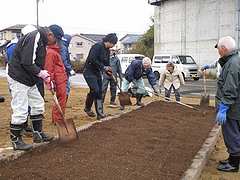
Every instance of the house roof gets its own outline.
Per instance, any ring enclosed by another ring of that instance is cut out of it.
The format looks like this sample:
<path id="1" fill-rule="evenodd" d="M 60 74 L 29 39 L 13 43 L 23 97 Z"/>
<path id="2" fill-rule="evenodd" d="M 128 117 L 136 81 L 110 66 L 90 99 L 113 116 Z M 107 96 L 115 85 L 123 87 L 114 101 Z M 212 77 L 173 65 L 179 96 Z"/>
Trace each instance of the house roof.
<path id="1" fill-rule="evenodd" d="M 95 42 L 99 42 L 103 40 L 102 39 L 107 35 L 97 34 L 85 34 L 81 33 L 80 35 L 84 36 L 95 41 Z"/>
<path id="2" fill-rule="evenodd" d="M 95 43 L 97 42 L 93 40 L 88 38 L 89 37 L 86 37 L 80 34 L 73 34 L 70 36 L 75 37 L 73 36 L 78 36 L 85 39 L 94 43 Z"/>
<path id="3" fill-rule="evenodd" d="M 141 36 L 142 38 L 142 34 L 127 34 L 122 38 L 119 40 L 124 44 L 132 44 L 136 43 L 139 39 Z"/>
<path id="4" fill-rule="evenodd" d="M 12 26 L 11 26 L 1 30 L 0 31 L 4 31 L 8 30 L 11 31 L 16 30 L 20 30 L 28 24 L 17 24 Z M 36 25 L 32 25 L 35 26 L 36 28 Z"/>

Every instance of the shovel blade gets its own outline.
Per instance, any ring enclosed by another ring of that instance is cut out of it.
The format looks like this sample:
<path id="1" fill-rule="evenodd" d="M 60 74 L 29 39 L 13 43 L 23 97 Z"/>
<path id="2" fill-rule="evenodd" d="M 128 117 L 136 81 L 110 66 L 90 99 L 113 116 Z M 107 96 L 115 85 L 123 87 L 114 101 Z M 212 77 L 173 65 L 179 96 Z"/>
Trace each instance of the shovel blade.
<path id="1" fill-rule="evenodd" d="M 119 92 L 118 94 L 120 105 L 132 105 L 129 94 L 127 93 L 129 92 Z"/>
<path id="2" fill-rule="evenodd" d="M 209 106 L 210 96 L 208 93 L 202 93 L 201 96 L 200 105 L 203 106 Z"/>
<path id="3" fill-rule="evenodd" d="M 61 143 L 67 143 L 72 142 L 78 140 L 79 140 L 79 138 L 75 127 L 74 122 L 72 118 L 68 119 L 67 119 L 60 121 L 56 122 L 57 130 L 58 128 L 59 139 Z"/>

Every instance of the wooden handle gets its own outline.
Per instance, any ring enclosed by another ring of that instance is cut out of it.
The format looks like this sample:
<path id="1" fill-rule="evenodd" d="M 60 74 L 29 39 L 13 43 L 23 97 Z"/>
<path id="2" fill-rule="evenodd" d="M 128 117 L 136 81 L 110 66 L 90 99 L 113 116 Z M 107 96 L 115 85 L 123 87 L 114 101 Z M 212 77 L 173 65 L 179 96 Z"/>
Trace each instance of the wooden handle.
<path id="1" fill-rule="evenodd" d="M 122 94 L 122 92 L 121 87 L 119 85 L 116 79 L 112 73 L 109 73 L 110 76 L 116 84 Z"/>
<path id="2" fill-rule="evenodd" d="M 206 95 L 206 70 L 203 70 L 202 73 L 203 73 L 204 87 L 204 92 Z"/>

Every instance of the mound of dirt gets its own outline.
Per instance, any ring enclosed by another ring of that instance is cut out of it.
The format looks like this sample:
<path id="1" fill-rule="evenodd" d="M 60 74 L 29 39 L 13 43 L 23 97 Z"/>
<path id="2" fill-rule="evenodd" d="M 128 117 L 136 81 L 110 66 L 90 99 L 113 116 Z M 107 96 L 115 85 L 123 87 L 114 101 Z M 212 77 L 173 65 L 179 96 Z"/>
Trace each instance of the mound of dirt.
<path id="1" fill-rule="evenodd" d="M 5 179 L 60 179 L 64 178 L 71 179 L 136 179 L 180 179 L 183 174 L 188 168 L 203 143 L 214 126 L 214 107 L 205 107 L 208 113 L 213 115 L 204 116 L 201 112 L 193 110 L 175 103 L 161 101 L 157 101 L 151 103 L 145 107 L 133 111 L 111 120 L 93 124 L 89 129 L 79 132 L 80 140 L 70 144 L 65 145 L 61 145 L 58 140 L 52 142 L 44 146 L 39 147 L 32 150 L 18 159 L 7 163 L 1 163 L 0 167 L 1 171 L 0 178 Z"/>

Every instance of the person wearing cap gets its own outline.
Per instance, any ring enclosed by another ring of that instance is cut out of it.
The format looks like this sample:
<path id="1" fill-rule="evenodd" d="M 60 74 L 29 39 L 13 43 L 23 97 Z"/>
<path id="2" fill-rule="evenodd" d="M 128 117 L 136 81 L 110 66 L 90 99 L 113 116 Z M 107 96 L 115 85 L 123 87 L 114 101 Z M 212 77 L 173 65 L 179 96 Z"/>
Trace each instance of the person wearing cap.
<path id="1" fill-rule="evenodd" d="M 6 49 L 7 59 L 8 64 L 10 62 L 11 56 L 14 48 L 18 41 L 19 41 L 20 37 L 16 37 L 7 45 Z M 29 25 L 24 26 L 21 30 L 21 37 L 35 30 L 37 30 L 35 26 L 29 24 Z M 25 123 L 23 123 L 23 135 L 30 136 L 30 134 L 28 134 L 32 132 L 32 131 L 31 127 L 28 124 L 28 117 L 27 118 L 27 119 Z M 28 111 L 28 115 L 29 117 L 31 109 L 29 106 Z M 8 74 L 8 65 L 7 63 L 6 70 L 6 74 Z M 9 92 L 11 92 L 11 90 L 9 87 Z"/>
<path id="2" fill-rule="evenodd" d="M 62 59 L 64 65 L 66 70 L 68 81 L 67 79 L 66 88 L 66 103 L 67 103 L 70 91 L 70 76 L 75 76 L 76 74 L 74 70 L 72 69 L 70 57 L 68 48 L 71 40 L 72 38 L 72 36 L 67 34 L 65 34 L 62 39 L 62 43 L 60 52 Z M 66 104 L 66 108 L 71 108 L 71 106 Z"/>
<path id="3" fill-rule="evenodd" d="M 110 48 L 114 47 L 118 40 L 118 39 L 115 33 L 111 33 L 107 35 L 106 35 L 101 42 L 98 42 L 93 45 L 90 50 L 88 56 L 84 65 L 83 75 L 90 89 L 89 93 L 88 93 L 86 98 L 84 111 L 91 117 L 95 117 L 96 115 L 92 110 L 91 108 L 93 104 L 94 101 L 95 104 L 95 108 L 97 115 L 97 119 L 99 120 L 106 117 L 106 116 L 103 112 L 102 88 L 102 72 L 111 73 L 112 71 L 111 67 L 110 66 L 110 59 L 109 48 Z"/>
<path id="4" fill-rule="evenodd" d="M 112 105 L 116 105 L 115 100 L 116 98 L 117 86 L 113 79 L 105 72 L 103 72 L 103 77 L 102 94 L 102 98 L 103 102 L 104 102 L 107 91 L 107 89 L 110 82 L 110 104 Z M 113 48 L 111 49 L 110 50 L 110 66 L 112 69 L 112 74 L 115 78 L 116 80 L 118 76 L 121 80 L 123 80 L 122 70 L 119 58 L 116 56 L 115 51 Z"/>
<path id="5" fill-rule="evenodd" d="M 142 98 L 145 93 L 144 87 L 145 89 L 145 84 L 142 77 L 145 76 L 147 76 L 149 84 L 151 85 L 155 93 L 155 95 L 159 95 L 159 91 L 157 88 L 156 82 L 156 78 L 152 70 L 151 65 L 151 59 L 147 57 L 144 57 L 142 61 L 140 60 L 133 60 L 126 70 L 125 73 L 123 82 L 122 87 L 122 91 L 124 92 L 128 92 L 129 87 L 130 83 L 133 83 L 135 88 L 137 89 L 136 92 L 136 104 L 139 106 L 144 107 L 145 105 L 141 102 Z M 121 105 L 119 109 L 122 110 L 124 110 L 124 105 Z"/>
<path id="6" fill-rule="evenodd" d="M 215 98 L 216 120 L 217 124 L 221 125 L 222 132 L 226 148 L 229 155 L 227 159 L 218 161 L 220 164 L 217 169 L 221 171 L 230 172 L 238 172 L 239 168 L 240 154 L 240 101 L 240 82 L 240 59 L 238 51 L 235 40 L 229 36 L 225 36 L 220 39 L 217 46 L 218 52 L 220 56 L 219 63 L 221 65 L 222 69 L 218 79 L 217 86 L 217 90 Z"/>
<path id="7" fill-rule="evenodd" d="M 23 150 L 27 151 L 34 147 L 30 144 L 26 144 L 22 139 L 22 134 L 23 124 L 26 122 L 28 114 L 28 106 L 31 106 L 30 118 L 33 133 L 32 134 L 33 141 L 37 143 L 44 141 L 49 141 L 53 140 L 54 136 L 47 134 L 43 132 L 43 115 L 45 108 L 44 100 L 37 88 L 36 84 L 41 77 L 47 85 L 51 84 L 50 76 L 48 72 L 44 68 L 45 59 L 46 53 L 46 44 L 53 42 L 51 41 L 54 37 L 50 29 L 46 27 L 37 30 L 31 32 L 24 36 L 18 41 L 13 50 L 9 64 L 7 77 L 12 97 L 11 105 L 12 111 L 12 118 L 10 124 L 10 137 L 12 144 L 14 150 Z"/>
<path id="8" fill-rule="evenodd" d="M 177 66 L 171 61 L 169 61 L 166 66 L 166 69 L 163 70 L 161 74 L 161 76 L 158 85 L 159 85 L 159 89 L 161 89 L 161 87 L 164 83 L 165 93 L 165 100 L 169 101 L 170 96 L 172 88 L 174 91 L 176 101 L 180 101 L 180 86 L 185 84 L 185 82 L 182 74 L 180 70 L 178 70 Z"/>
<path id="9" fill-rule="evenodd" d="M 66 91 L 67 75 L 66 71 L 60 52 L 62 44 L 62 37 L 64 36 L 64 32 L 61 27 L 55 24 L 52 25 L 48 27 L 52 32 L 55 38 L 53 39 L 53 43 L 48 45 L 47 46 L 47 52 L 45 64 L 45 69 L 47 70 L 51 77 L 51 81 L 53 82 L 54 90 L 55 90 L 58 101 L 63 113 L 64 116 L 65 114 L 66 100 Z M 52 119 L 53 123 L 56 123 L 63 120 L 61 116 L 57 107 L 56 103 L 54 103 L 54 105 L 52 109 Z"/>

